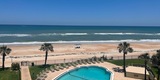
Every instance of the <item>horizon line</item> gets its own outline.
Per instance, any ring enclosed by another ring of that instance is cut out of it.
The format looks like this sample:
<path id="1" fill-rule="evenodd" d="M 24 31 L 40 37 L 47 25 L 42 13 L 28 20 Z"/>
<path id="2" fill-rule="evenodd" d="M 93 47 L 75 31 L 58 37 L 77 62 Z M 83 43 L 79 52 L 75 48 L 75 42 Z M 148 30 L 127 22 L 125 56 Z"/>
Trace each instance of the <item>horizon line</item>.
<path id="1" fill-rule="evenodd" d="M 80 25 L 82 24 L 77 25 L 65 24 L 54 24 L 56 25 L 52 24 L 0 24 L 1 25 L 11 25 L 24 26 L 117 26 L 130 27 L 134 26 L 135 27 L 160 27 L 160 25 Z"/>

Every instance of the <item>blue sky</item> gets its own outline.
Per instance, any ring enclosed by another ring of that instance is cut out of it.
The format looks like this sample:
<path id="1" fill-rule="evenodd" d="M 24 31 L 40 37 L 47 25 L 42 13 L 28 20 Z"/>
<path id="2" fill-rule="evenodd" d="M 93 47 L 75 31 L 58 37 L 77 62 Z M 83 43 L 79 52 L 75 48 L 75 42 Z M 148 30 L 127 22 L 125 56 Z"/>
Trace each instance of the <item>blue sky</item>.
<path id="1" fill-rule="evenodd" d="M 122 26 L 124 25 L 129 26 L 133 26 L 137 25 L 142 26 L 160 26 L 160 0 L 0 0 L 0 24 L 24 24 L 53 25 L 117 25 Z"/>

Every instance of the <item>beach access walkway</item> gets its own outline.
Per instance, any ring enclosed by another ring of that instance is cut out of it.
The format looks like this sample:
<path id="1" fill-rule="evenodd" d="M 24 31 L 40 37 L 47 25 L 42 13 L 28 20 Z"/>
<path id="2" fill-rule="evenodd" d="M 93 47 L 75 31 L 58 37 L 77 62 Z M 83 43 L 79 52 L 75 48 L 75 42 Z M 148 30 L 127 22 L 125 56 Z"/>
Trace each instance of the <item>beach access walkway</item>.
<path id="1" fill-rule="evenodd" d="M 29 68 L 28 66 L 21 66 L 21 80 L 31 80 L 31 78 Z"/>

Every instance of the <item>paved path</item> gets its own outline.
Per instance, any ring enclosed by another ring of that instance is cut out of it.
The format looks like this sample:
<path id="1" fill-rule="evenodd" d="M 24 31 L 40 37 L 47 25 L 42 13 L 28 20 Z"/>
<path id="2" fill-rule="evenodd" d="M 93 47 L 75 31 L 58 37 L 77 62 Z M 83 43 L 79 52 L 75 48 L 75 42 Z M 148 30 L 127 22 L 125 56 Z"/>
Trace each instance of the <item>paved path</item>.
<path id="1" fill-rule="evenodd" d="M 31 78 L 29 68 L 28 66 L 21 66 L 21 80 L 31 80 Z"/>

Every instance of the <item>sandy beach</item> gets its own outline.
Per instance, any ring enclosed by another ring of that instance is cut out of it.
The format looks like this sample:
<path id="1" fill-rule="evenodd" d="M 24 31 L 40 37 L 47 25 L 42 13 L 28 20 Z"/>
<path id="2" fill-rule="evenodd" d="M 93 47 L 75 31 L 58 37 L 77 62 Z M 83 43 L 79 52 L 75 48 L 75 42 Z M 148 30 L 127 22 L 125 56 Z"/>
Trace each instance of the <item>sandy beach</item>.
<path id="1" fill-rule="evenodd" d="M 81 48 L 77 49 L 74 47 L 77 45 L 73 44 L 53 44 L 54 48 L 54 52 L 49 52 L 48 61 L 48 63 L 53 62 L 53 60 L 57 60 L 70 59 L 74 60 L 75 59 L 86 58 L 96 56 L 102 56 L 104 55 L 108 57 L 114 56 L 113 57 L 117 56 L 122 57 L 122 54 L 119 53 L 117 49 L 117 45 L 120 43 L 89 43 L 87 44 L 81 44 Z M 44 52 L 39 50 L 39 49 L 41 45 L 9 45 L 8 48 L 9 46 L 12 50 L 12 52 L 7 56 L 6 57 L 5 65 L 9 67 L 11 62 L 31 61 L 41 61 L 43 64 L 44 58 Z M 151 42 L 149 43 L 131 43 L 131 47 L 135 50 L 133 51 L 135 52 L 127 54 L 127 56 L 137 56 L 144 53 L 148 52 L 151 55 L 155 54 L 156 52 L 160 47 L 160 43 L 157 43 Z M 0 60 L 0 67 L 2 62 Z M 11 56 L 15 58 L 10 58 Z"/>

